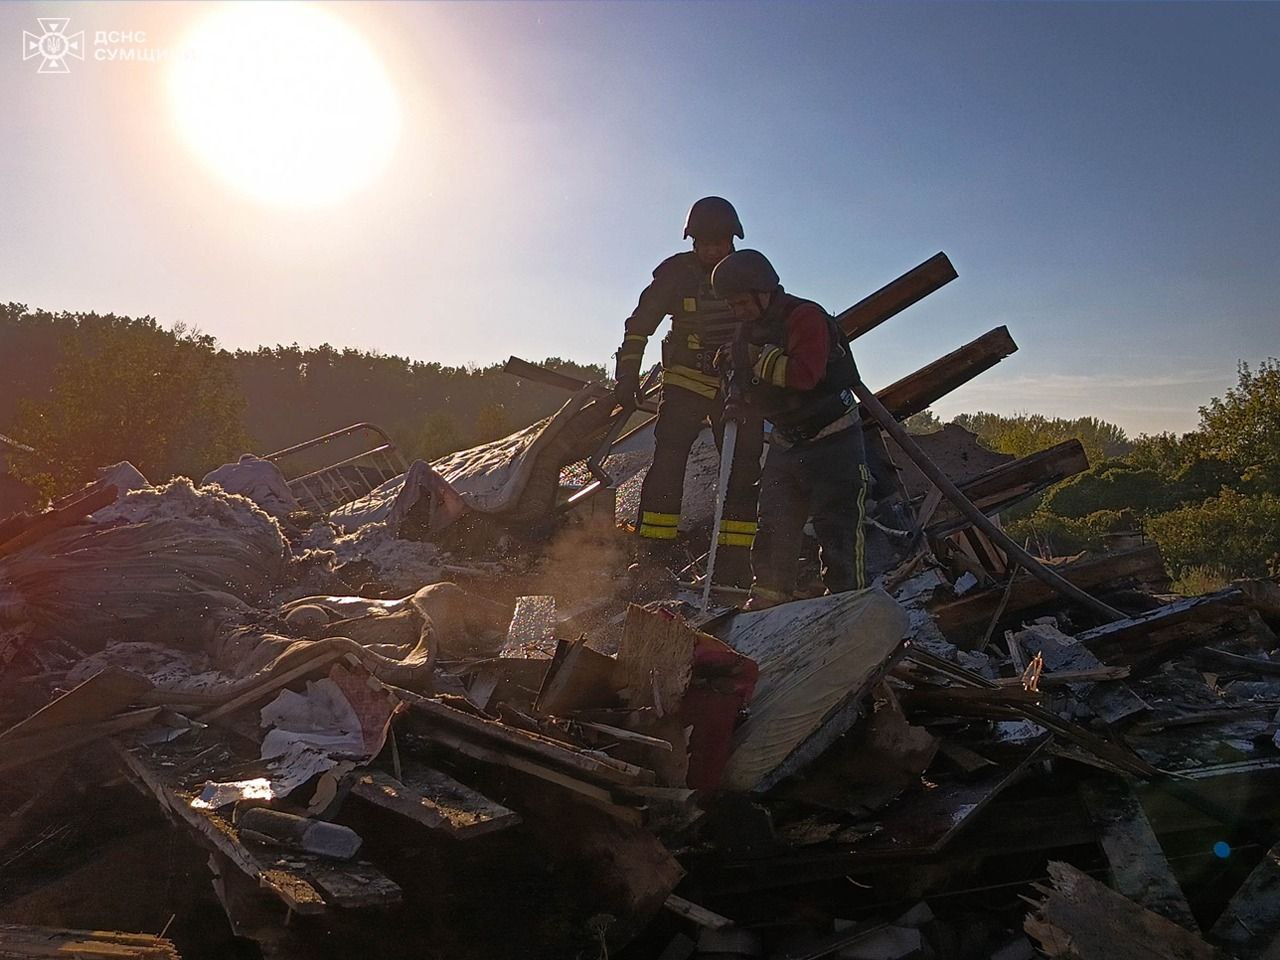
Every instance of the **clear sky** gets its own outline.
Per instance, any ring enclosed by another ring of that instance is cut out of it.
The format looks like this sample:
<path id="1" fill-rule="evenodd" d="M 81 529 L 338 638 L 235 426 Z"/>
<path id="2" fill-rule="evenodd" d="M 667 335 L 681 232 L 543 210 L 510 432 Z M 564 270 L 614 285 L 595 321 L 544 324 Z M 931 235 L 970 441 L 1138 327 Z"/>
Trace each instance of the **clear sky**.
<path id="1" fill-rule="evenodd" d="M 627 316 L 655 264 L 678 250 L 685 209 L 702 194 L 722 194 L 737 204 L 751 245 L 770 255 L 788 288 L 837 312 L 941 249 L 950 256 L 961 278 L 856 343 L 866 380 L 879 387 L 1003 323 L 1021 350 L 937 407 L 943 417 L 969 409 L 1103 416 L 1133 432 L 1194 427 L 1197 406 L 1234 383 L 1236 362 L 1276 355 L 1280 282 L 1280 3 L 1003 3 L 529 2 L 325 4 L 322 12 L 371 53 L 386 81 L 375 89 L 331 77 L 298 80 L 289 59 L 319 39 L 263 12 L 260 27 L 245 29 L 244 110 L 174 99 L 175 55 L 219 4 L 9 2 L 0 6 L 0 138 L 0 299 L 51 309 L 109 311 L 195 325 L 229 348 L 291 342 L 359 347 L 453 364 L 553 355 L 609 364 Z M 239 146 L 235 125 L 266 97 L 280 119 L 254 136 L 325 123 L 286 105 L 333 80 L 367 126 L 350 143 L 381 140 L 385 156 L 318 148 L 297 175 L 247 188 L 225 176 Z M 70 17 L 66 33 L 85 32 L 84 56 L 61 75 L 37 73 L 43 55 L 21 59 L 22 33 L 43 34 L 36 17 Z M 263 194 L 323 186 L 330 158 L 376 167 L 354 191 L 316 205 L 284 205 Z M 134 47 L 165 59 L 125 59 Z"/>

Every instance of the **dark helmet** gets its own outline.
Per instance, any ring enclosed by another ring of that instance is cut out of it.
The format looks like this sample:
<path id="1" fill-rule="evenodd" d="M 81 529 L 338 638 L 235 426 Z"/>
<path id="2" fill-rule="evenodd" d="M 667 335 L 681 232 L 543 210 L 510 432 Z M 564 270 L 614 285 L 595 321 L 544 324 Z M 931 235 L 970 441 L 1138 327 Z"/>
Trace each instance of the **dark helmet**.
<path id="1" fill-rule="evenodd" d="M 728 235 L 744 238 L 744 232 L 735 209 L 730 202 L 716 195 L 698 199 L 689 210 L 684 229 L 683 238 L 692 237 L 696 239 L 721 237 Z"/>
<path id="2" fill-rule="evenodd" d="M 771 292 L 780 284 L 779 276 L 767 258 L 757 250 L 745 249 L 730 253 L 713 268 L 711 279 L 713 288 L 717 298 L 726 299 L 753 291 Z"/>

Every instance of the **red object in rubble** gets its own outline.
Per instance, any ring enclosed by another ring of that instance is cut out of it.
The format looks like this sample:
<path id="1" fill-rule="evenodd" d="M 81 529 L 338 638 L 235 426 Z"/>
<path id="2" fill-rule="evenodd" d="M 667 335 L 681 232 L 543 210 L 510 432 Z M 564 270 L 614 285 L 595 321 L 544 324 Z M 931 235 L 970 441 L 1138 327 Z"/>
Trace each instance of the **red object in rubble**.
<path id="1" fill-rule="evenodd" d="M 708 635 L 700 635 L 694 652 L 692 681 L 684 696 L 680 714 L 684 723 L 692 727 L 689 746 L 690 759 L 686 783 L 690 789 L 710 791 L 717 789 L 732 751 L 732 742 L 738 716 L 754 691 L 759 671 L 755 661 L 738 653 L 721 641 Z"/>

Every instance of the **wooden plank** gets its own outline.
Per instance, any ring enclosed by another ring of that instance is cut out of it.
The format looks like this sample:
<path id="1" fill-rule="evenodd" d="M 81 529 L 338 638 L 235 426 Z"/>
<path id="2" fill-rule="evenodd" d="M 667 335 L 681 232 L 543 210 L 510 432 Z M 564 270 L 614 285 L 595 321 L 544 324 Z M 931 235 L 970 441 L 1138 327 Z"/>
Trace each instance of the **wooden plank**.
<path id="1" fill-rule="evenodd" d="M 160 802 L 161 806 L 199 834 L 210 845 L 234 864 L 240 870 L 276 896 L 290 909 L 302 915 L 314 915 L 326 911 L 326 900 L 306 877 L 291 868 L 282 867 L 251 850 L 239 840 L 230 822 L 217 813 L 193 808 L 190 803 L 191 795 L 168 782 L 168 771 L 152 766 L 121 743 L 112 741 L 115 752 L 135 779 Z"/>
<path id="2" fill-rule="evenodd" d="M 997 467 L 958 485 L 966 497 L 987 514 L 997 513 L 1054 484 L 1089 469 L 1088 459 L 1081 442 L 1073 439 Z M 928 527 L 929 537 L 941 537 L 968 526 L 968 522 L 950 502 L 940 503 Z"/>
<path id="3" fill-rule="evenodd" d="M 1158 550 L 1153 544 L 1118 553 L 1086 558 L 1068 563 L 1054 564 L 1053 570 L 1076 586 L 1086 590 L 1098 586 L 1120 586 L 1131 581 L 1143 581 L 1155 577 L 1164 577 L 1163 563 Z M 940 601 L 930 605 L 930 611 L 939 628 L 948 636 L 961 636 L 985 628 L 1002 597 L 1004 588 L 1004 584 L 987 589 L 973 590 L 962 597 Z M 1047 603 L 1062 603 L 1061 596 L 1045 584 L 1021 570 L 1016 576 L 1012 593 L 1006 607 L 1005 616 L 1011 616 Z"/>
<path id="4" fill-rule="evenodd" d="M 114 485 L 108 485 L 78 496 L 59 508 L 48 511 L 36 517 L 18 533 L 0 544 L 0 557 L 7 556 L 61 529 L 72 526 L 98 510 L 115 502 L 119 493 Z"/>
<path id="5" fill-rule="evenodd" d="M 1223 670 L 1267 676 L 1280 676 L 1280 662 L 1258 657 L 1243 656 L 1211 648 L 1207 648 L 1196 652 L 1197 660 Z"/>
<path id="6" fill-rule="evenodd" d="M 583 642 L 569 642 L 565 641 L 545 676 L 533 708 L 537 714 L 563 716 L 576 710 L 606 708 L 616 704 L 619 685 L 617 678 L 617 660 L 592 649 Z"/>
<path id="7" fill-rule="evenodd" d="M 624 784 L 652 784 L 656 781 L 653 772 L 644 768 L 595 753 L 590 753 L 540 735 L 465 713 L 438 700 L 393 687 L 392 691 L 410 707 L 410 716 L 416 715 L 422 722 L 417 725 L 424 736 L 438 740 L 443 727 L 455 740 L 468 739 L 503 752 L 514 752 L 572 771 L 577 775 L 604 782 Z"/>
<path id="8" fill-rule="evenodd" d="M 274 674 L 243 693 L 202 714 L 197 718 L 204 723 L 209 723 L 228 716 L 245 707 L 265 700 L 272 694 L 290 683 L 331 664 L 342 657 L 346 650 L 322 649 L 317 655 L 294 667 Z"/>
<path id="9" fill-rule="evenodd" d="M 420 729 L 420 733 L 428 739 L 473 760 L 523 773 L 571 792 L 612 817 L 633 825 L 641 825 L 644 821 L 643 811 L 616 803 L 610 791 L 519 755 L 500 751 L 466 740 L 447 731 Z"/>
<path id="10" fill-rule="evenodd" d="M 1222 632 L 1236 629 L 1247 623 L 1249 609 L 1241 590 L 1230 588 L 1217 592 L 1170 603 L 1135 617 L 1117 621 L 1077 634 L 1076 640 L 1106 663 L 1130 665 L 1136 674 L 1148 670 L 1181 653 L 1189 647 L 1217 639 Z"/>
<path id="11" fill-rule="evenodd" d="M 1269 850 L 1232 898 L 1208 934 L 1214 941 L 1228 948 L 1242 960 L 1254 960 L 1263 956 L 1280 937 L 1280 844 Z"/>
<path id="12" fill-rule="evenodd" d="M 1199 933 L 1199 929 L 1185 896 L 1171 870 L 1162 848 L 1137 796 L 1120 781 L 1088 781 L 1080 784 L 1080 791 L 1087 810 L 1101 829 L 1099 841 L 1109 865 L 1111 885 L 1117 892 L 1188 930 Z"/>
<path id="13" fill-rule="evenodd" d="M 98 930 L 94 931 L 7 924 L 0 926 L 0 957 L 4 960 L 20 960 L 24 958 L 76 958 L 82 960 L 181 960 L 173 943 L 166 939 L 148 934 Z"/>
<path id="14" fill-rule="evenodd" d="M 658 717 L 678 712 L 692 676 L 693 655 L 698 643 L 698 632 L 678 619 L 631 604 L 627 610 L 616 663 L 617 680 L 624 701 L 633 708 L 653 707 Z"/>
<path id="15" fill-rule="evenodd" d="M 162 708 L 153 707 L 127 713 L 98 723 L 81 726 L 50 729 L 27 737 L 15 737 L 0 743 L 0 773 L 74 749 L 113 735 L 144 727 L 151 723 Z"/>
<path id="16" fill-rule="evenodd" d="M 1000 326 L 876 393 L 881 403 L 900 421 L 927 408 L 965 383 L 989 369 L 1018 349 L 1006 326 Z M 873 419 L 859 407 L 865 423 Z"/>
<path id="17" fill-rule="evenodd" d="M 353 795 L 421 825 L 440 835 L 459 840 L 485 835 L 520 823 L 520 815 L 449 776 L 418 761 L 404 758 L 401 763 L 401 773 L 398 778 L 380 770 L 370 770 L 357 777 L 352 790 Z"/>
<path id="18" fill-rule="evenodd" d="M 145 678 L 114 667 L 107 667 L 43 707 L 34 714 L 0 734 L 0 745 L 9 739 L 26 737 L 55 728 L 89 724 L 108 719 L 139 700 L 141 696 L 152 689 L 152 684 Z"/>
<path id="19" fill-rule="evenodd" d="M 734 925 L 734 921 L 677 895 L 671 893 L 663 904 L 667 909 L 676 914 L 690 920 L 699 926 L 713 930 L 722 930 Z"/>
<path id="20" fill-rule="evenodd" d="M 339 864 L 335 862 L 314 857 L 308 857 L 299 862 L 298 871 L 323 892 L 327 902 L 334 906 L 349 910 L 389 909 L 399 905 L 404 900 L 401 888 L 372 864 L 364 861 Z"/>
<path id="21" fill-rule="evenodd" d="M 1173 922 L 1136 904 L 1066 863 L 1051 862 L 1048 867 L 1054 888 L 1036 887 L 1045 895 L 1042 901 L 1032 903 L 1036 910 L 1025 919 L 1024 930 L 1041 943 L 1042 950 L 1050 957 L 1067 957 L 1073 960 L 1231 960 L 1226 953 L 1213 947 Z"/>
<path id="22" fill-rule="evenodd" d="M 944 253 L 940 252 L 840 313 L 835 319 L 850 340 L 858 338 L 958 277 L 958 273 Z"/>
<path id="23" fill-rule="evenodd" d="M 586 381 L 532 363 L 512 355 L 504 365 L 503 371 L 523 379 L 564 390 L 575 392 L 588 385 Z"/>

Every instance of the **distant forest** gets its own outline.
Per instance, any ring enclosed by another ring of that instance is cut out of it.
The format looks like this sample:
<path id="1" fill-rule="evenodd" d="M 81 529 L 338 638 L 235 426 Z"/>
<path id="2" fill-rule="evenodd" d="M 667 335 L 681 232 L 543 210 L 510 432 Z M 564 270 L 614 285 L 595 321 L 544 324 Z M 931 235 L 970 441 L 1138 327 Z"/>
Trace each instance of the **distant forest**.
<path id="1" fill-rule="evenodd" d="M 503 374 L 501 365 L 457 367 L 358 350 L 284 345 L 232 352 L 220 349 L 212 338 L 182 327 L 167 329 L 151 317 L 131 318 L 112 314 L 49 312 L 10 302 L 0 306 L 0 432 L 35 447 L 46 461 L 25 466 L 24 475 L 49 495 L 81 483 L 94 466 L 128 458 L 150 476 L 201 472 L 243 452 L 267 453 L 359 421 L 370 421 L 387 430 L 409 459 L 434 457 L 502 436 L 554 412 L 566 400 L 566 393 Z M 602 379 L 605 370 L 551 357 L 537 362 L 583 379 Z"/>

